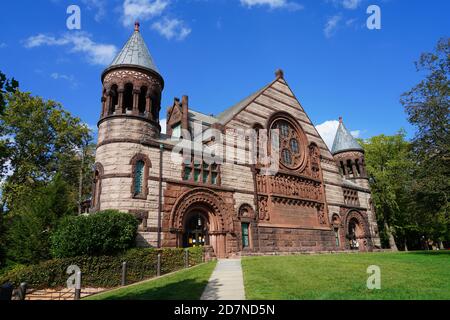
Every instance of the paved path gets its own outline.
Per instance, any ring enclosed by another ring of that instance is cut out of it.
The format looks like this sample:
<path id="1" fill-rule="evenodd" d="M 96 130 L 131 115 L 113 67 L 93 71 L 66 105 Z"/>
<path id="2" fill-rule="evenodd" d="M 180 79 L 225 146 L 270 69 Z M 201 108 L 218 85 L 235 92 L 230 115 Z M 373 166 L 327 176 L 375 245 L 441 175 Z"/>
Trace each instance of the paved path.
<path id="1" fill-rule="evenodd" d="M 245 293 L 243 279 L 243 274 L 240 259 L 232 259 L 222 260 L 220 259 L 202 295 L 201 300 L 245 300 Z"/>

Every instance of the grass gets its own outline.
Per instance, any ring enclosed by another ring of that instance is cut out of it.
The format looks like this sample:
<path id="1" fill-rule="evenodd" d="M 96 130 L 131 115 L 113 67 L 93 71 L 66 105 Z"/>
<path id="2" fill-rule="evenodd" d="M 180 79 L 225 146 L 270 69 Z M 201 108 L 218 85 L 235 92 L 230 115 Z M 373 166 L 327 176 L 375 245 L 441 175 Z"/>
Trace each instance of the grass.
<path id="1" fill-rule="evenodd" d="M 89 297 L 87 300 L 199 300 L 217 263 L 215 261 L 182 271 L 156 279 L 100 294 Z"/>
<path id="2" fill-rule="evenodd" d="M 429 299 L 450 300 L 450 252 L 436 252 L 351 254 L 258 257 L 244 258 L 242 262 L 244 274 L 244 280 L 247 299 L 252 300 L 265 300 L 269 299 L 278 300 L 410 300 Z M 366 285 L 369 275 L 366 268 L 374 264 L 381 268 L 381 290 L 368 290 Z"/>

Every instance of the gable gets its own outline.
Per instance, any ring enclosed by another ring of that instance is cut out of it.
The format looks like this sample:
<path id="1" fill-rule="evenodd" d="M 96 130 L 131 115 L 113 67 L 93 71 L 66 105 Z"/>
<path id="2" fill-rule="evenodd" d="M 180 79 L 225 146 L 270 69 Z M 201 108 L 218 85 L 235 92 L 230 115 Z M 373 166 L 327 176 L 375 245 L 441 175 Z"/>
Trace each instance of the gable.
<path id="1" fill-rule="evenodd" d="M 322 157 L 333 160 L 333 158 L 330 151 L 293 92 L 283 77 L 277 77 L 273 82 L 268 85 L 221 114 L 218 118 L 220 123 L 226 128 L 234 129 L 247 128 L 253 128 L 256 123 L 267 129 L 269 119 L 275 114 L 279 112 L 285 112 L 292 116 L 298 123 L 307 137 L 309 143 L 315 142 L 320 149 Z"/>

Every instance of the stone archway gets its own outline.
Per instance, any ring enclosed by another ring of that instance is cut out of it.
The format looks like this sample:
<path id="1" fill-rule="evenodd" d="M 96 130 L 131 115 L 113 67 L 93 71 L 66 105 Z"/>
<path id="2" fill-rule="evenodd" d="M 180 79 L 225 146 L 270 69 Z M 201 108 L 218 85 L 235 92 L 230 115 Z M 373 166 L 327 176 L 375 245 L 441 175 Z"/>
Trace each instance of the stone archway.
<path id="1" fill-rule="evenodd" d="M 346 248 L 351 250 L 366 251 L 371 251 L 370 234 L 368 224 L 366 220 L 360 212 L 356 211 L 350 211 L 347 215 L 345 221 L 345 233 L 347 241 Z"/>
<path id="2" fill-rule="evenodd" d="M 214 250 L 217 257 L 222 258 L 226 258 L 226 236 L 230 228 L 229 215 L 227 215 L 227 207 L 223 202 L 218 194 L 208 189 L 202 188 L 197 188 L 186 192 L 176 201 L 171 214 L 169 223 L 171 228 L 177 235 L 177 247 L 184 247 L 189 245 L 189 236 L 196 233 L 205 237 L 205 245 L 210 245 Z M 198 230 L 192 230 L 192 224 L 193 219 L 201 217 L 203 226 L 203 233 Z"/>

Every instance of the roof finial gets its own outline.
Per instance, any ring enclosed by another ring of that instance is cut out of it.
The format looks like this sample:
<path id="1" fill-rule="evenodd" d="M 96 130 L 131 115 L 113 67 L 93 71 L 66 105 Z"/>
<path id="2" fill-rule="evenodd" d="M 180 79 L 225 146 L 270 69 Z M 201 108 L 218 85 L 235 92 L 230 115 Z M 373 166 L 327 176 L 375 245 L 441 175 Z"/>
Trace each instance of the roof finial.
<path id="1" fill-rule="evenodd" d="M 275 73 L 277 79 L 278 78 L 284 78 L 284 73 L 282 69 L 277 69 Z"/>
<path id="2" fill-rule="evenodd" d="M 136 21 L 135 24 L 135 31 L 138 32 L 140 31 L 140 25 L 139 21 Z"/>
<path id="3" fill-rule="evenodd" d="M 343 116 L 339 117 L 339 123 L 342 124 L 343 122 L 343 117 L 341 117 Z"/>

